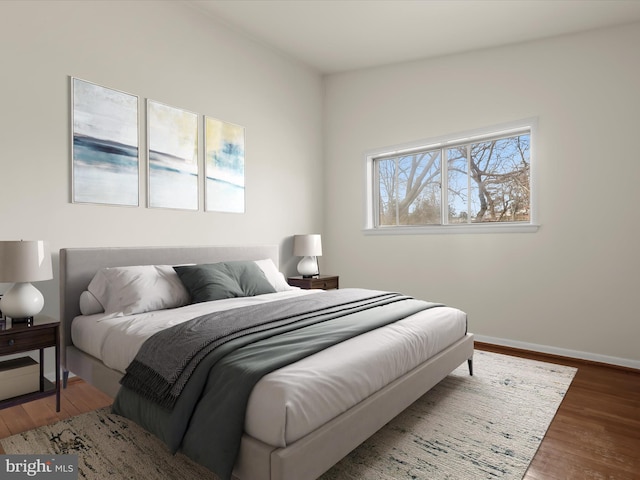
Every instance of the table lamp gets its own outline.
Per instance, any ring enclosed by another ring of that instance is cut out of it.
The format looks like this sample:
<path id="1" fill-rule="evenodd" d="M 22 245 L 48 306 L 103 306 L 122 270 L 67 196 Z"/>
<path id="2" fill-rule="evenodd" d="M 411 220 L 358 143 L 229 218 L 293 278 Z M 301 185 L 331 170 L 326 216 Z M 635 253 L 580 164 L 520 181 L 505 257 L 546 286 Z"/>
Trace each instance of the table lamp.
<path id="1" fill-rule="evenodd" d="M 319 274 L 319 268 L 317 258 L 317 256 L 322 256 L 321 235 L 317 234 L 308 234 L 304 235 L 294 235 L 293 256 L 303 256 L 297 266 L 298 273 L 304 277 L 302 278 L 309 278 Z"/>
<path id="2" fill-rule="evenodd" d="M 12 324 L 21 323 L 29 323 L 33 320 L 33 316 L 39 313 L 43 309 L 44 301 L 43 294 L 30 283 L 52 279 L 52 263 L 48 243 L 44 241 L 0 241 L 0 282 L 11 282 L 15 284 L 0 299 L 0 309 L 4 315 L 12 318 Z"/>

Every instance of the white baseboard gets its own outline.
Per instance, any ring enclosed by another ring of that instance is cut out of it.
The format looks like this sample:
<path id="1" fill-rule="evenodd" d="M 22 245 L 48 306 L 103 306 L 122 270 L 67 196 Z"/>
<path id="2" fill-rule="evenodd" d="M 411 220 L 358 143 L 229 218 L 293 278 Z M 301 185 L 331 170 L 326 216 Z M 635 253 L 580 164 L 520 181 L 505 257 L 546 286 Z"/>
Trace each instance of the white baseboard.
<path id="1" fill-rule="evenodd" d="M 526 350 L 579 359 L 631 368 L 640 370 L 640 361 L 636 360 L 609 356 L 586 352 L 566 349 L 555 347 L 518 341 L 474 334 L 474 339 L 479 342 Z"/>

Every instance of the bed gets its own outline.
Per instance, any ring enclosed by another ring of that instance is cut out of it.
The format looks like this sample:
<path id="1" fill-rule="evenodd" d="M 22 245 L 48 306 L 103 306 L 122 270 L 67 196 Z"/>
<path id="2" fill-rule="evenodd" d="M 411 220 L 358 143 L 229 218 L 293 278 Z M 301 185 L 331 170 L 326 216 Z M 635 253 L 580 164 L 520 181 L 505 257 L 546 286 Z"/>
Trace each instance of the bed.
<path id="1" fill-rule="evenodd" d="M 256 384 L 247 401 L 246 419 L 233 469 L 233 478 L 248 480 L 300 480 L 317 478 L 436 384 L 466 360 L 472 375 L 473 335 L 466 330 L 466 314 L 446 306 L 431 305 L 427 309 L 398 322 L 356 336 L 266 375 Z M 279 266 L 278 246 L 249 246 L 134 247 L 120 248 L 73 248 L 60 250 L 60 269 L 63 383 L 73 373 L 116 399 L 127 398 L 127 391 L 120 384 L 125 366 L 134 353 L 117 351 L 109 356 L 110 349 L 96 343 L 96 338 L 119 327 L 100 328 L 119 318 L 96 321 L 97 331 L 82 325 L 91 323 L 92 315 L 84 315 L 80 310 L 81 298 L 98 273 L 107 267 L 216 264 L 220 262 L 266 262 Z M 365 385 L 356 392 L 346 392 L 346 385 L 358 378 L 354 370 L 342 366 L 361 363 L 361 358 L 351 360 L 349 351 L 367 351 L 370 340 L 380 351 L 393 352 L 390 335 L 390 326 L 411 330 L 418 317 L 423 315 L 433 317 L 434 331 L 429 331 L 427 343 L 411 347 L 427 358 L 416 360 L 415 355 L 409 360 L 391 360 L 395 367 L 375 378 L 380 385 Z M 297 414 L 304 419 L 304 426 L 295 425 L 295 408 L 278 406 L 277 401 L 290 402 L 286 390 L 291 383 L 306 384 L 293 375 L 301 373 L 310 382 L 307 368 L 325 369 L 329 375 L 337 375 L 320 390 L 310 384 L 307 391 L 315 392 L 312 399 L 301 390 L 294 393 L 304 405 Z M 283 303 L 297 301 L 298 296 L 313 300 L 329 298 L 329 293 L 293 289 L 252 297 L 249 302 Z M 229 301 L 234 309 L 245 305 L 242 299 L 224 300 L 184 306 L 174 312 L 192 309 L 199 314 L 206 303 L 219 305 Z M 143 313 L 159 320 L 166 312 Z M 325 408 L 318 408 L 316 397 L 324 397 Z M 341 295 L 360 293 L 342 289 Z M 114 337 L 110 344 L 121 345 L 121 341 Z M 268 413 L 283 410 L 287 413 L 280 415 Z M 441 326 L 455 323 L 448 316 L 456 317 L 455 326 Z M 273 395 L 284 390 L 283 395 Z"/>

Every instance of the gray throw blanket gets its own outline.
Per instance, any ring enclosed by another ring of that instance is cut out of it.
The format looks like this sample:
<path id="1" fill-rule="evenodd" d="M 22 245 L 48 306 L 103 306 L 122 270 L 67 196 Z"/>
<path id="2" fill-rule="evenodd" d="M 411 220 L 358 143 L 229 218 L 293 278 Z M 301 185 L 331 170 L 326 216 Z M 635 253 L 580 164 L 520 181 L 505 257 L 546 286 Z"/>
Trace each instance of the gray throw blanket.
<path id="1" fill-rule="evenodd" d="M 134 421 L 161 439 L 173 453 L 179 450 L 195 461 L 209 468 L 224 480 L 230 479 L 240 446 L 247 403 L 253 387 L 264 375 L 338 343 L 399 320 L 420 311 L 442 305 L 417 300 L 394 293 L 355 289 L 344 289 L 286 300 L 204 316 L 190 321 L 169 332 L 156 334 L 143 345 L 136 360 L 139 378 L 128 372 L 126 382 L 140 385 L 145 396 L 123 385 L 113 403 L 113 411 Z M 180 391 L 171 410 L 163 407 L 149 397 L 162 397 L 153 387 L 161 382 L 168 393 Z M 151 383 L 145 384 L 144 372 L 152 374 Z M 191 363 L 197 358 L 202 358 L 197 366 Z M 177 368 L 179 372 L 173 373 L 171 368 Z M 186 355 L 189 360 L 183 360 L 181 355 Z M 176 386 L 184 383 L 183 390 Z"/>
<path id="2" fill-rule="evenodd" d="M 298 329 L 321 317 L 325 319 L 333 312 L 343 315 L 382 301 L 397 301 L 408 298 L 395 293 L 358 289 L 342 289 L 300 298 L 295 298 L 208 314 L 174 326 L 158 333 L 147 339 L 128 368 L 120 384 L 166 409 L 172 409 L 191 375 L 202 359 L 216 348 L 234 339 L 258 332 L 264 332 L 288 325 Z"/>

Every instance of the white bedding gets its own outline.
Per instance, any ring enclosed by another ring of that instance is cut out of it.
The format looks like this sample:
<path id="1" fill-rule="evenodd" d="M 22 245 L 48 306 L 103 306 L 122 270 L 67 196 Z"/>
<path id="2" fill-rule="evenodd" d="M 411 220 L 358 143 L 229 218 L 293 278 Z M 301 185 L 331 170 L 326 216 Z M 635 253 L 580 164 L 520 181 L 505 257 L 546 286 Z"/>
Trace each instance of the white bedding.
<path id="1" fill-rule="evenodd" d="M 244 429 L 249 435 L 270 445 L 283 447 L 309 433 L 439 352 L 466 334 L 466 313 L 454 308 L 442 307 L 425 310 L 393 324 L 359 336 L 315 354 L 263 377 L 254 388 L 249 401 Z M 321 294 L 322 290 L 293 290 L 271 294 L 201 303 L 174 309 L 127 316 L 114 317 L 101 314 L 76 317 L 72 324 L 72 338 L 75 346 L 101 360 L 109 367 L 124 372 L 146 338 L 162 329 L 188 320 L 204 313 L 301 295 Z"/>
<path id="2" fill-rule="evenodd" d="M 148 337 L 164 329 L 207 313 L 299 296 L 318 293 L 323 290 L 310 290 L 297 289 L 288 291 L 249 297 L 233 298 L 193 304 L 173 309 L 161 310 L 125 316 L 110 315 L 103 313 L 75 317 L 72 323 L 71 333 L 74 346 L 99 359 L 109 367 L 124 373 L 127 367 L 135 357 L 140 347 Z"/>

